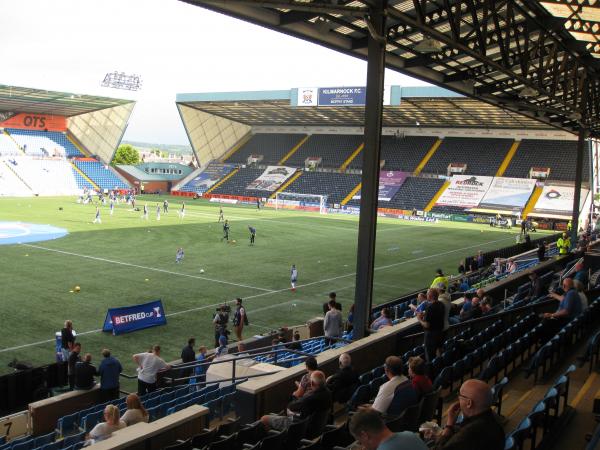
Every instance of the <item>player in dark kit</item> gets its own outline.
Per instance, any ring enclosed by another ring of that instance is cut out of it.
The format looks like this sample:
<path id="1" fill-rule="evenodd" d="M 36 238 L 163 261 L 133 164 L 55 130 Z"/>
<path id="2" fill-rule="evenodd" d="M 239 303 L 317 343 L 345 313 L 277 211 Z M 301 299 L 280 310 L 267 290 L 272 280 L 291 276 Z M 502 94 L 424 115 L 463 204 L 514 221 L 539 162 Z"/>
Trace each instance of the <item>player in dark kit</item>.
<path id="1" fill-rule="evenodd" d="M 260 200 L 258 197 L 256 200 L 256 205 L 258 210 L 260 210 L 261 204 Z"/>
<path id="2" fill-rule="evenodd" d="M 220 207 L 219 210 L 219 215 L 218 222 L 220 222 L 224 221 L 224 215 L 222 207 Z"/>
<path id="3" fill-rule="evenodd" d="M 254 227 L 248 226 L 248 229 L 250 233 L 250 245 L 254 245 L 255 240 L 256 230 Z"/>
<path id="4" fill-rule="evenodd" d="M 224 239 L 228 241 L 229 241 L 229 234 L 230 226 L 227 219 L 225 221 L 223 224 L 223 235 L 222 242 L 223 240 Z"/>

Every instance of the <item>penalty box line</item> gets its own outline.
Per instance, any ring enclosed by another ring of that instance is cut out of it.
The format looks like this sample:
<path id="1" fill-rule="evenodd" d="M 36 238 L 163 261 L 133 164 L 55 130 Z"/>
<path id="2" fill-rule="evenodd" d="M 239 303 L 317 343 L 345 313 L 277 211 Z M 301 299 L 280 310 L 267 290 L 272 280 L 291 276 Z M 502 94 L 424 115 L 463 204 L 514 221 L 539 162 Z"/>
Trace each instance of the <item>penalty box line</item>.
<path id="1" fill-rule="evenodd" d="M 374 270 L 388 269 L 389 268 L 429 259 L 470 249 L 511 239 L 512 241 L 512 237 L 477 244 L 432 255 L 425 256 L 383 266 L 377 267 Z M 296 286 L 298 289 L 349 277 L 355 276 L 355 272 L 343 275 L 329 278 L 308 283 Z M 165 316 L 170 317 L 211 308 L 221 305 L 223 302 L 197 307 L 168 314 Z M 52 342 L 55 340 L 51 339 L 4 349 L 0 349 L 0 353 L 11 351 Z M 262 297 L 269 295 L 276 294 L 288 291 L 289 288 L 274 290 L 243 297 L 245 300 Z M 31 247 L 52 251 L 90 258 L 112 263 L 114 261 L 82 255 L 71 254 L 71 253 L 29 244 L 21 244 Z M 77 335 L 83 335 L 97 333 L 103 331 L 100 329 L 80 333 Z M 280 304 L 270 305 L 269 309 L 286 305 L 294 300 Z M 159 269 L 145 268 L 151 270 L 156 270 L 167 273 L 170 272 Z M 121 264 L 130 265 L 132 264 L 115 262 Z M 184 275 L 174 272 L 171 274 L 180 275 Z M 137 267 L 146 268 L 142 266 L 131 265 Z M 191 274 L 190 277 L 195 277 Z M 228 284 L 233 283 L 224 282 Z"/>

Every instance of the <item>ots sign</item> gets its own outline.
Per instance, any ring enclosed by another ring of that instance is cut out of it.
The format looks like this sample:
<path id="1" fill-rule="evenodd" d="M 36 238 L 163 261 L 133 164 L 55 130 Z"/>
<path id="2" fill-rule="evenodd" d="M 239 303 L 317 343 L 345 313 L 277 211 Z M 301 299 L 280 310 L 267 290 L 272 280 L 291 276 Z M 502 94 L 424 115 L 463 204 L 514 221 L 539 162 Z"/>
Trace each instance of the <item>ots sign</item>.
<path id="1" fill-rule="evenodd" d="M 115 335 L 136 331 L 142 329 L 166 324 L 166 318 L 161 300 L 158 300 L 144 304 L 118 308 L 111 308 L 107 312 L 103 328 L 103 332 L 111 332 Z"/>
<path id="2" fill-rule="evenodd" d="M 25 129 L 45 131 L 56 131 L 63 132 L 67 130 L 67 126 L 66 117 L 53 115 L 39 114 L 20 113 L 0 123 L 0 127 L 5 128 L 10 128 Z"/>

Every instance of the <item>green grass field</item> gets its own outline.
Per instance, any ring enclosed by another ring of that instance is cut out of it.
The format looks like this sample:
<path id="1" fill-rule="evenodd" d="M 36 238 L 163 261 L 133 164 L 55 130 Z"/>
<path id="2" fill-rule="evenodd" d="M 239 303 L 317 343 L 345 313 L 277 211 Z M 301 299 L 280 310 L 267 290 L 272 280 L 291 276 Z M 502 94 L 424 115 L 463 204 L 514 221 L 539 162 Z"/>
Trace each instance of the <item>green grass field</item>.
<path id="1" fill-rule="evenodd" d="M 131 354 L 148 349 L 152 344 L 160 343 L 166 360 L 176 360 L 188 336 L 196 336 L 197 344 L 213 345 L 212 315 L 217 304 L 239 297 L 244 298 L 251 325 L 244 331 L 247 335 L 261 333 L 276 327 L 300 324 L 319 314 L 329 291 L 336 291 L 345 311 L 353 301 L 358 218 L 344 215 L 324 215 L 291 211 L 257 210 L 252 207 L 224 205 L 225 217 L 231 221 L 231 237 L 237 244 L 221 242 L 222 228 L 217 222 L 219 205 L 200 200 L 188 200 L 186 217 L 181 221 L 176 215 L 181 200 L 170 198 L 171 212 L 158 223 L 155 218 L 156 197 L 139 198 L 138 204 L 148 201 L 151 219 L 146 222 L 128 206 L 118 205 L 112 218 L 103 206 L 102 224 L 93 224 L 94 206 L 77 204 L 74 198 L 0 199 L 0 221 L 19 221 L 54 225 L 68 229 L 70 234 L 64 238 L 27 245 L 0 245 L 3 326 L 0 338 L 0 374 L 8 371 L 7 363 L 14 358 L 39 364 L 51 362 L 54 357 L 53 337 L 66 319 L 72 319 L 84 352 L 91 352 L 98 363 L 100 350 L 106 346 L 123 362 L 127 373 L 134 373 Z M 436 268 L 441 267 L 448 273 L 454 273 L 460 259 L 475 253 L 513 244 L 515 232 L 469 224 L 441 223 L 413 223 L 385 218 L 379 220 L 375 282 L 375 304 L 429 285 Z M 107 308 L 141 303 L 162 298 L 168 318 L 168 325 L 119 336 L 100 332 Z M 299 287 L 295 294 L 289 291 L 289 270 L 292 263 L 298 265 Z M 256 246 L 249 246 L 247 225 L 257 227 Z M 176 247 L 186 249 L 183 264 L 175 264 Z M 77 285 L 81 287 L 80 294 L 69 292 Z"/>

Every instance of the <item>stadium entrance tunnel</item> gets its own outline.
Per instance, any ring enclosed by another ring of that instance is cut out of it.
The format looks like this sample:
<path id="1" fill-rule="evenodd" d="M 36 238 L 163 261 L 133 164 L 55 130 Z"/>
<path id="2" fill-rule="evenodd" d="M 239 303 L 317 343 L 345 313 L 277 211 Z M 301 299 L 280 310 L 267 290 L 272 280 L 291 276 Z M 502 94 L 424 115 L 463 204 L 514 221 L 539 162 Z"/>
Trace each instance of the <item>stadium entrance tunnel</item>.
<path id="1" fill-rule="evenodd" d="M 19 244 L 51 240 L 61 238 L 68 234 L 67 230 L 49 225 L 35 224 L 16 222 L 0 222 L 0 245 Z"/>

